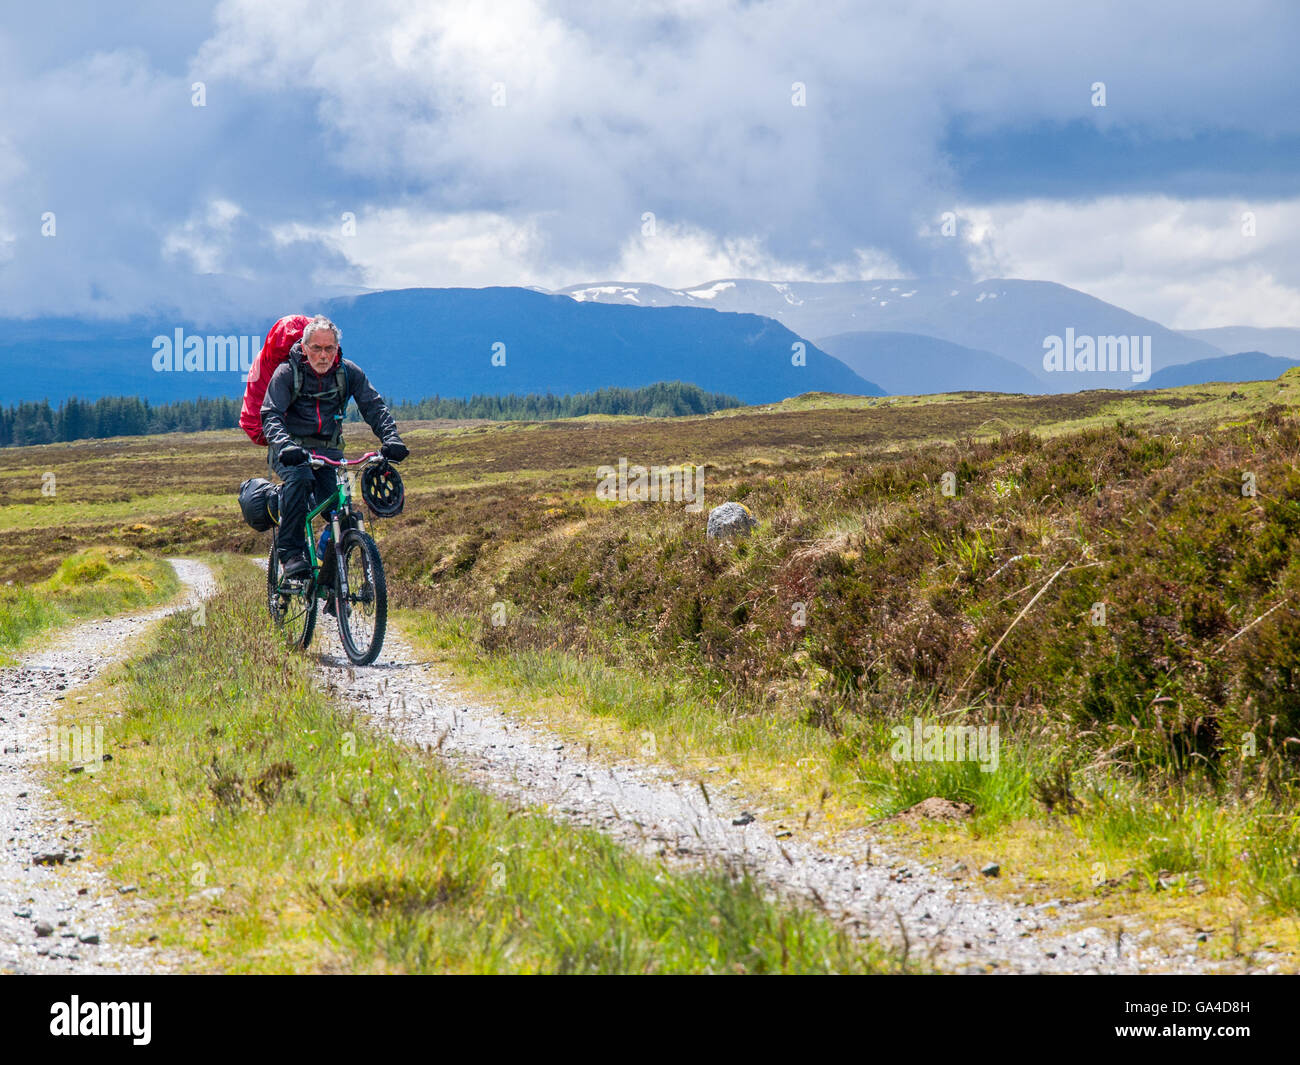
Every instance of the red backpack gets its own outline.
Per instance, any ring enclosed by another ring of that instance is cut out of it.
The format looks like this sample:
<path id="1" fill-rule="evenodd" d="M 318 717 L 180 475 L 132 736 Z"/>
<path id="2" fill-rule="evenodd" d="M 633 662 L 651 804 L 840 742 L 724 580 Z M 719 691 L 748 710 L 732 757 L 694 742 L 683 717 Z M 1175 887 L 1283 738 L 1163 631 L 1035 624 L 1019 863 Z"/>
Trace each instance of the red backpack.
<path id="1" fill-rule="evenodd" d="M 288 360 L 290 349 L 301 338 L 309 317 L 299 314 L 282 317 L 270 330 L 249 374 L 240 419 L 240 426 L 255 444 L 266 446 L 268 442 L 263 433 L 260 413 L 262 404 L 271 376 L 280 365 Z"/>

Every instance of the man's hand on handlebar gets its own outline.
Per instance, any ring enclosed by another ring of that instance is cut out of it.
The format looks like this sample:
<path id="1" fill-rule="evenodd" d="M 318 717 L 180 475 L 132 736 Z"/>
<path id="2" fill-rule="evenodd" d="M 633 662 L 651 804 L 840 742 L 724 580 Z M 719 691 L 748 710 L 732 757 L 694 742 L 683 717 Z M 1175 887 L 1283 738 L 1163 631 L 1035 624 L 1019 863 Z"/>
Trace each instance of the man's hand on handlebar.
<path id="1" fill-rule="evenodd" d="M 295 445 L 286 445 L 279 453 L 279 460 L 283 465 L 292 467 L 300 465 L 308 460 L 309 454 L 305 448 Z"/>
<path id="2" fill-rule="evenodd" d="M 382 444 L 381 451 L 385 459 L 391 462 L 400 462 L 409 456 L 409 450 L 406 445 L 399 441 Z"/>

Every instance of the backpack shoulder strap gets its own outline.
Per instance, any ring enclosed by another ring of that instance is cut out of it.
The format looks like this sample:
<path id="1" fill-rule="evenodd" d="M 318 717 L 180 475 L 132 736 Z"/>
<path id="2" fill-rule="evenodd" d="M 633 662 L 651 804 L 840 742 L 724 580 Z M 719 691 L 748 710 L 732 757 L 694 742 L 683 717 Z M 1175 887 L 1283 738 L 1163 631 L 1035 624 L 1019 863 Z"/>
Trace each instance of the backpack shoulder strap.
<path id="1" fill-rule="evenodd" d="M 340 402 L 346 402 L 348 395 L 348 383 L 346 368 L 341 359 L 336 369 L 336 389 L 340 397 Z M 301 393 L 303 378 L 301 367 L 296 363 L 292 363 L 293 379 L 293 390 L 291 398 L 291 402 L 297 399 Z"/>
<path id="2" fill-rule="evenodd" d="M 330 438 L 329 446 L 333 448 L 342 448 L 342 410 L 345 409 L 349 398 L 346 369 L 341 356 L 335 374 L 336 386 L 341 408 L 340 415 L 336 419 L 333 432 Z M 296 362 L 292 362 L 293 382 L 293 389 L 290 401 L 290 405 L 299 398 L 302 389 L 303 377 L 301 366 Z"/>
<path id="3" fill-rule="evenodd" d="M 331 438 L 331 446 L 341 449 L 343 445 L 342 429 L 344 416 L 349 402 L 348 385 L 346 369 L 340 353 L 339 361 L 336 372 L 336 377 L 339 400 L 339 406 L 334 423 L 334 431 Z"/>

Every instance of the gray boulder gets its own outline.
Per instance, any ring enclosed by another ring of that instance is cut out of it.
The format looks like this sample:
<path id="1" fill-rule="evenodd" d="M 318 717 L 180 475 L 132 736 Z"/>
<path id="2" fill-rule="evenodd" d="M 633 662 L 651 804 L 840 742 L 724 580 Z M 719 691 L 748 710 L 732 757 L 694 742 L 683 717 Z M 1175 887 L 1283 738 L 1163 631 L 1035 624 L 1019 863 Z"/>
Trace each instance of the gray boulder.
<path id="1" fill-rule="evenodd" d="M 707 534 L 709 538 L 722 538 L 747 535 L 758 523 L 751 513 L 744 505 L 737 502 L 728 501 L 712 509 L 708 515 Z"/>

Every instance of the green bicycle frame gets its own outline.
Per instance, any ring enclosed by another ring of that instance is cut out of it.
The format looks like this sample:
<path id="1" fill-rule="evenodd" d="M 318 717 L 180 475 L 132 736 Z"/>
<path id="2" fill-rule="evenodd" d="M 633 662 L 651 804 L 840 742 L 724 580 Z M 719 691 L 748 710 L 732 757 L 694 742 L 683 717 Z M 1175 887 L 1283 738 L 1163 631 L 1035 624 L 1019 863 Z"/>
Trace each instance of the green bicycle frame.
<path id="1" fill-rule="evenodd" d="M 331 524 L 333 540 L 334 544 L 341 544 L 341 528 L 339 516 L 351 506 L 351 490 L 350 479 L 346 471 L 338 470 L 336 474 L 336 488 L 334 493 L 316 507 L 309 510 L 305 517 L 305 534 L 310 562 L 314 573 L 319 573 L 320 563 L 316 553 L 316 545 L 312 525 L 313 519 L 322 515 L 331 508 L 335 508 L 335 515 Z M 364 531 L 364 519 L 359 514 L 355 518 L 357 530 Z"/>

